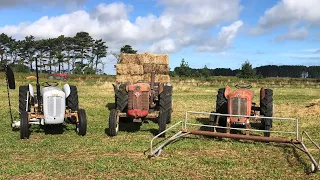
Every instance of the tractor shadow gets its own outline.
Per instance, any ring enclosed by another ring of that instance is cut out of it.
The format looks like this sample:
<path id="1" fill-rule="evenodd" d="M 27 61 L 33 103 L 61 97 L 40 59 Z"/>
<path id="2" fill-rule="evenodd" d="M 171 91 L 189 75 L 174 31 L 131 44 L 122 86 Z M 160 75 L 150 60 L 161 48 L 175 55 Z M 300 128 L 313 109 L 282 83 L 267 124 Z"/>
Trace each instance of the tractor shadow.
<path id="1" fill-rule="evenodd" d="M 305 154 L 304 153 L 300 151 L 302 153 L 298 153 L 299 150 L 293 146 L 291 146 L 287 144 L 278 144 L 274 146 L 280 147 L 284 148 L 283 149 L 284 154 L 288 164 L 291 166 L 296 166 L 297 164 L 297 162 L 303 166 L 306 174 L 311 174 L 310 170 L 310 166 L 309 168 L 311 162 L 307 163 L 301 156 L 301 154 Z M 293 161 L 292 155 L 293 154 L 294 159 Z"/>
<path id="2" fill-rule="evenodd" d="M 34 130 L 34 131 L 38 133 L 39 132 L 43 132 L 47 135 L 48 134 L 52 135 L 63 134 L 65 130 L 69 130 L 65 124 L 58 124 L 54 125 L 49 125 L 41 126 L 38 128 Z"/>
<path id="3" fill-rule="evenodd" d="M 115 109 L 115 103 L 107 103 L 106 106 L 109 110 Z"/>
<path id="4" fill-rule="evenodd" d="M 133 120 L 126 118 L 120 118 L 119 123 L 119 131 L 125 132 L 129 132 L 131 133 L 140 131 L 140 130 L 142 123 L 135 123 L 131 121 Z M 105 133 L 106 135 L 110 135 L 109 132 L 109 128 L 105 128 Z"/>

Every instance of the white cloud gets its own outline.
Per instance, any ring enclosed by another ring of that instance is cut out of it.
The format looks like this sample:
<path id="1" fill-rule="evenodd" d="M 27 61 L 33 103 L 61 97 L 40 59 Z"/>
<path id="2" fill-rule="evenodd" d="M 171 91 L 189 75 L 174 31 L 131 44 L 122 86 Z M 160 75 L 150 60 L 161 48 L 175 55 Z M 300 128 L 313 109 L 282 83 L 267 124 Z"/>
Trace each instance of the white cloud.
<path id="1" fill-rule="evenodd" d="M 178 48 L 175 42 L 171 39 L 166 39 L 156 42 L 149 47 L 147 51 L 155 53 L 167 53 L 174 52 L 178 50 L 177 48 Z"/>
<path id="2" fill-rule="evenodd" d="M 311 25 L 318 25 L 320 20 L 320 13 L 319 9 L 320 5 L 320 0 L 282 0 L 274 6 L 266 11 L 263 16 L 259 19 L 257 27 L 256 27 L 251 30 L 251 34 L 256 35 L 262 34 L 270 31 L 275 28 L 283 26 L 294 26 L 301 23 L 307 23 Z"/>
<path id="3" fill-rule="evenodd" d="M 216 25 L 222 22 L 227 22 L 232 21 L 238 19 L 240 12 L 242 8 L 239 4 L 240 4 L 239 0 L 203 0 L 199 1 L 191 0 L 160 0 L 160 4 L 164 5 L 167 7 L 164 13 L 168 16 L 173 17 L 174 21 L 183 23 L 184 24 L 189 24 L 198 26 L 211 27 Z"/>
<path id="4" fill-rule="evenodd" d="M 216 50 L 207 49 L 209 51 L 219 52 L 227 49 L 237 33 L 238 28 L 242 25 L 242 21 L 238 21 L 239 15 L 241 8 L 239 0 L 203 0 L 199 1 L 187 0 L 160 0 L 159 4 L 164 7 L 164 11 L 158 16 L 151 14 L 144 16 L 138 16 L 134 21 L 130 21 L 129 14 L 133 10 L 133 6 L 122 3 L 100 4 L 90 12 L 81 10 L 70 13 L 52 17 L 45 16 L 34 22 L 23 22 L 17 25 L 8 25 L 0 28 L 0 33 L 3 32 L 16 38 L 21 39 L 28 35 L 33 35 L 37 38 L 51 38 L 56 37 L 62 34 L 66 36 L 74 36 L 76 32 L 83 31 L 89 32 L 95 38 L 102 38 L 111 49 L 117 49 L 125 44 L 129 44 L 134 47 L 142 47 L 153 52 L 164 52 L 168 53 L 175 52 L 185 47 L 192 46 L 199 47 L 208 45 Z M 213 40 L 213 43 L 207 44 L 208 40 L 204 39 L 204 35 L 208 35 L 213 36 L 210 30 L 217 27 L 221 24 L 233 22 L 237 22 L 229 26 L 223 27 L 217 38 Z M 206 51 L 206 48 L 201 50 Z M 150 47 L 145 46 L 150 45 Z"/>
<path id="5" fill-rule="evenodd" d="M 279 35 L 275 37 L 276 42 L 277 41 L 294 40 L 301 40 L 305 39 L 308 35 L 308 31 L 307 29 L 303 27 L 303 28 L 298 29 L 294 30 L 290 30 L 285 34 Z"/>
<path id="6" fill-rule="evenodd" d="M 228 26 L 222 27 L 221 31 L 220 31 L 218 36 L 216 40 L 210 41 L 206 44 L 197 48 L 198 51 L 205 51 L 220 52 L 225 50 L 228 49 L 231 44 L 233 40 L 236 36 L 239 30 L 239 29 L 243 24 L 243 22 L 239 20 Z"/>

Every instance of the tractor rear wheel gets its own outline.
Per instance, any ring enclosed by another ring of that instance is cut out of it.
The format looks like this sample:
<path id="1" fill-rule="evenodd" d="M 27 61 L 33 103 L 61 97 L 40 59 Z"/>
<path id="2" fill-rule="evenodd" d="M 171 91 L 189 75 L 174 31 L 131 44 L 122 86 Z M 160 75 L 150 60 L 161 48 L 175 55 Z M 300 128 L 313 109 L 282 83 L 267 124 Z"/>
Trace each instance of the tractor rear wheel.
<path id="1" fill-rule="evenodd" d="M 264 98 L 262 99 L 260 99 L 260 115 L 262 115 L 266 117 L 272 117 L 273 115 L 273 90 L 271 89 L 265 89 L 264 92 Z M 263 119 L 262 121 L 263 129 L 266 130 L 270 130 L 272 126 L 272 119 Z M 264 132 L 264 136 L 266 137 L 270 137 L 270 132 Z M 262 90 L 261 92 L 263 92 Z"/>
<path id="2" fill-rule="evenodd" d="M 123 111 L 127 108 L 128 102 L 128 92 L 126 90 L 126 85 L 124 84 L 122 84 L 118 87 L 120 88 L 115 88 L 115 105 L 116 109 L 120 111 L 121 112 L 125 112 Z"/>
<path id="3" fill-rule="evenodd" d="M 87 128 L 87 124 L 86 113 L 84 109 L 79 109 L 78 112 L 78 123 L 76 125 L 77 134 L 81 136 L 84 136 L 86 133 Z"/>
<path id="4" fill-rule="evenodd" d="M 20 139 L 28 139 L 30 135 L 29 125 L 28 116 L 28 112 L 24 111 L 22 111 L 20 115 Z"/>
<path id="5" fill-rule="evenodd" d="M 165 85 L 162 92 L 159 96 L 159 103 L 160 111 L 158 119 L 159 131 L 159 133 L 163 132 L 166 128 L 166 124 L 171 122 L 172 103 L 172 86 L 170 85 Z M 165 133 L 164 133 L 159 136 L 161 137 L 165 137 Z"/>
<path id="6" fill-rule="evenodd" d="M 220 88 L 218 91 L 216 102 L 216 113 L 224 114 L 228 114 L 228 101 L 224 94 L 225 92 L 225 88 Z M 220 116 L 219 119 L 218 125 L 221 126 L 226 127 L 226 123 L 227 119 L 225 116 Z M 217 119 L 213 122 L 216 122 L 218 117 L 219 116 L 213 116 Z"/>
<path id="7" fill-rule="evenodd" d="M 110 111 L 109 120 L 109 136 L 116 136 L 119 130 L 119 110 L 113 109 Z"/>
<path id="8" fill-rule="evenodd" d="M 216 102 L 216 111 L 217 113 L 226 114 L 228 113 L 228 104 L 227 99 L 224 94 L 225 92 L 225 88 L 220 88 L 218 91 Z"/>
<path id="9" fill-rule="evenodd" d="M 27 109 L 26 110 L 27 106 L 27 94 L 29 90 L 29 87 L 27 86 L 20 86 L 19 89 L 19 112 L 21 113 L 27 111 L 28 111 L 29 108 Z"/>
<path id="10" fill-rule="evenodd" d="M 75 86 L 70 85 L 70 95 L 67 97 L 66 102 L 67 107 L 71 109 L 73 111 L 77 111 L 79 109 L 78 100 L 78 94 L 77 87 Z"/>

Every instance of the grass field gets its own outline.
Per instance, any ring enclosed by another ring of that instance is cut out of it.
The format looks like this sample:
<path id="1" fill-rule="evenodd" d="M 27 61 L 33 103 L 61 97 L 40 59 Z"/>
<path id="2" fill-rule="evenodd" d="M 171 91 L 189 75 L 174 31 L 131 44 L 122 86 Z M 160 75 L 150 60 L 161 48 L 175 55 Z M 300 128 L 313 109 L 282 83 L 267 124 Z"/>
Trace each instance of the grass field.
<path id="1" fill-rule="evenodd" d="M 117 137 L 108 137 L 105 133 L 108 123 L 109 110 L 105 105 L 114 101 L 112 82 L 112 78 L 103 78 L 95 77 L 91 79 L 76 77 L 67 82 L 78 87 L 80 106 L 86 110 L 88 122 L 88 128 L 87 135 L 83 137 L 76 135 L 73 125 L 65 125 L 62 132 L 41 129 L 37 126 L 33 126 L 31 135 L 29 140 L 19 140 L 19 132 L 11 131 L 8 110 L 5 81 L 1 72 L 0 98 L 4 101 L 0 104 L 0 163 L 0 179 L 142 179 L 320 179 L 320 171 L 316 174 L 307 174 L 306 169 L 309 165 L 309 161 L 306 155 L 289 145 L 275 144 L 268 144 L 248 141 L 220 140 L 198 136 L 190 136 L 180 140 L 168 146 L 159 157 L 147 160 L 147 154 L 143 153 L 149 149 L 149 143 L 154 133 L 158 128 L 157 124 L 151 122 L 143 124 L 139 131 L 130 127 L 131 123 L 123 125 Z M 320 141 L 320 91 L 318 81 L 307 82 L 298 80 L 293 83 L 289 80 L 283 79 L 278 80 L 263 79 L 249 82 L 254 85 L 255 101 L 259 102 L 259 89 L 260 85 L 272 86 L 274 92 L 275 116 L 299 118 L 301 131 L 306 129 L 318 144 Z M 236 84 L 236 79 L 220 78 L 216 77 L 206 83 L 199 80 L 174 80 L 173 108 L 172 123 L 173 124 L 183 119 L 185 110 L 202 111 L 211 112 L 215 107 L 217 89 L 228 83 L 232 85 Z M 33 81 L 23 79 L 28 75 L 18 74 L 17 87 Z M 16 108 L 18 105 L 18 89 L 12 91 L 12 103 Z M 274 123 L 274 130 L 281 130 L 294 127 L 291 125 L 285 126 L 279 123 Z M 314 155 L 318 155 L 316 151 L 310 148 Z M 60 87 L 64 82 L 60 81 Z"/>

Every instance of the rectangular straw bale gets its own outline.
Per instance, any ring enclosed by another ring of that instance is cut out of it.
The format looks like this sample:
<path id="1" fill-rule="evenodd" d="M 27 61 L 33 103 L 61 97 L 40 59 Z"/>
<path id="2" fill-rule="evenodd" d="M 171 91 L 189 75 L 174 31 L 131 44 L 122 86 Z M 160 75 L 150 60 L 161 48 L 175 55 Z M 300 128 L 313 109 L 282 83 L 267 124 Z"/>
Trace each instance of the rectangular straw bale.
<path id="1" fill-rule="evenodd" d="M 140 54 L 142 57 L 141 58 L 143 62 L 143 63 L 148 64 L 167 64 L 168 66 L 169 62 L 169 58 L 168 54 L 156 54 L 146 53 L 144 54 Z"/>
<path id="2" fill-rule="evenodd" d="M 155 74 L 159 74 L 168 75 L 169 73 L 169 65 L 165 64 L 145 64 L 147 63 L 143 64 L 143 70 L 144 74 L 149 74 L 153 71 L 155 71 Z"/>
<path id="3" fill-rule="evenodd" d="M 163 83 L 170 82 L 170 76 L 168 75 L 162 75 L 156 74 L 155 77 L 155 82 L 159 82 Z M 145 74 L 143 77 L 143 81 L 146 82 L 151 82 L 151 75 L 149 74 Z"/>
<path id="4" fill-rule="evenodd" d="M 116 81 L 119 82 L 129 82 L 133 83 L 138 82 L 143 80 L 143 76 L 139 75 L 117 75 L 116 77 Z"/>
<path id="5" fill-rule="evenodd" d="M 140 54 L 130 54 L 122 53 L 120 56 L 120 64 L 135 64 L 142 65 L 143 63 L 143 62 L 140 56 L 138 55 Z"/>
<path id="6" fill-rule="evenodd" d="M 158 78 L 158 82 L 160 82 L 165 83 L 170 82 L 170 76 L 168 75 L 159 75 Z"/>
<path id="7" fill-rule="evenodd" d="M 143 66 L 141 65 L 135 64 L 131 64 L 131 63 L 129 64 L 118 64 L 116 65 L 116 69 L 117 75 L 142 75 L 143 73 Z"/>

